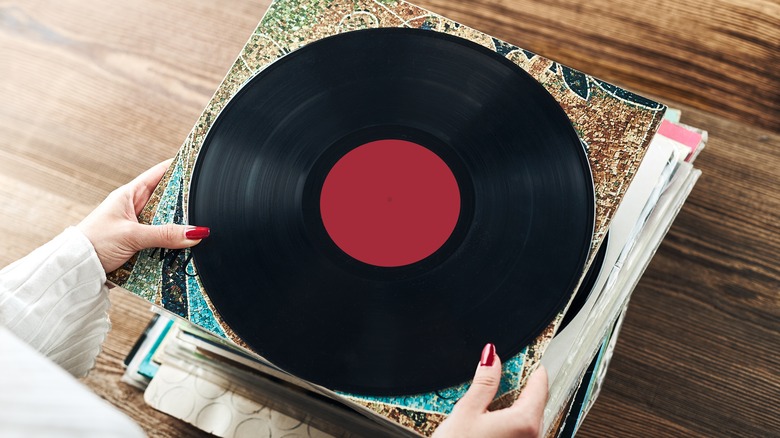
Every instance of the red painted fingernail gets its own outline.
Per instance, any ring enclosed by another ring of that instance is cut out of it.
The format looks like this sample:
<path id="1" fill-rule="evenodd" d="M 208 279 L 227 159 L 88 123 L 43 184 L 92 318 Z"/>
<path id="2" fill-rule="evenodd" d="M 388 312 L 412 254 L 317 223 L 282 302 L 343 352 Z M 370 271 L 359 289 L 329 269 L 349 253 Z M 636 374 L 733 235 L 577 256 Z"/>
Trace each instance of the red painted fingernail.
<path id="1" fill-rule="evenodd" d="M 495 344 L 489 343 L 485 345 L 482 351 L 480 362 L 480 366 L 492 366 L 494 362 L 495 356 Z"/>
<path id="2" fill-rule="evenodd" d="M 188 229 L 185 233 L 185 238 L 193 240 L 202 239 L 208 237 L 210 234 L 210 229 L 207 227 L 195 226 Z"/>

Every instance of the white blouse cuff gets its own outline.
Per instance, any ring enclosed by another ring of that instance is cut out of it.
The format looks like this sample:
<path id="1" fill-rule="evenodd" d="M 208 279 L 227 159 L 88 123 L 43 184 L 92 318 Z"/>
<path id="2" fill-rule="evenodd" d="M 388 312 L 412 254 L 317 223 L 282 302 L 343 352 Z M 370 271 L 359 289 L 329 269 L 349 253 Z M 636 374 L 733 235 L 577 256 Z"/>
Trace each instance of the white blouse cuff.
<path id="1" fill-rule="evenodd" d="M 75 376 L 82 377 L 92 368 L 110 327 L 107 312 L 110 305 L 105 273 L 92 244 L 84 234 L 75 227 L 70 227 L 52 240 L 0 271 L 0 323 L 20 338 Z"/>

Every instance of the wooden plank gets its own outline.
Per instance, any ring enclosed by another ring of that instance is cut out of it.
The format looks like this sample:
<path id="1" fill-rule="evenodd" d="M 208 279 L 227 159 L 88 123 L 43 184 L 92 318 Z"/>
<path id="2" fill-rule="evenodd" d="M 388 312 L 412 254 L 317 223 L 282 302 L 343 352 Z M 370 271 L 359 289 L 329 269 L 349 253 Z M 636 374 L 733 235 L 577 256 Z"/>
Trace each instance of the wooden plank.
<path id="1" fill-rule="evenodd" d="M 597 1 L 563 0 L 554 1 L 476 0 L 465 2 L 445 0 L 422 0 L 418 4 L 488 33 L 577 69 L 641 93 L 660 96 L 670 102 L 687 105 L 732 119 L 777 131 L 780 127 L 780 37 L 780 3 L 770 0 L 701 0 L 694 2 L 667 0 L 639 0 Z"/>
<path id="2" fill-rule="evenodd" d="M 420 5 L 586 72 L 684 107 L 684 121 L 710 130 L 711 141 L 697 163 L 705 172 L 635 293 L 604 391 L 581 431 L 582 436 L 701 436 L 768 435 L 780 429 L 776 401 L 780 396 L 778 355 L 780 220 L 780 194 L 777 170 L 780 166 L 780 77 L 777 69 L 780 38 L 780 5 L 773 1 L 707 0 L 691 3 L 666 0 L 521 1 L 507 0 L 420 0 Z M 135 0 L 126 2 L 17 0 L 0 2 L 0 237 L 0 267 L 14 261 L 84 216 L 111 190 L 155 163 L 174 154 L 266 8 L 269 1 Z M 140 422 L 151 436 L 198 436 L 202 433 L 145 406 L 140 393 L 120 382 L 121 361 L 150 316 L 147 305 L 135 298 L 112 292 L 114 328 L 93 372 L 84 382 Z"/>

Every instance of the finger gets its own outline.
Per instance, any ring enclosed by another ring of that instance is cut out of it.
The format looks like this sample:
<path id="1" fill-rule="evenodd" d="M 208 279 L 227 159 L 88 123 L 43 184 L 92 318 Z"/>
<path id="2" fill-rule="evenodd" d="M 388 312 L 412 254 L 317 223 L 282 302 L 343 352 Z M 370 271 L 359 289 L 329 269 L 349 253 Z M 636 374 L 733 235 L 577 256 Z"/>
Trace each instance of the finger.
<path id="1" fill-rule="evenodd" d="M 136 215 L 140 213 L 141 210 L 146 204 L 165 173 L 172 163 L 173 159 L 168 159 L 154 166 L 141 174 L 128 184 L 132 187 L 133 197 L 133 202 Z"/>
<path id="2" fill-rule="evenodd" d="M 186 225 L 167 224 L 165 225 L 153 225 L 137 224 L 134 230 L 132 238 L 133 244 L 137 250 L 148 248 L 157 248 L 180 249 L 190 247 L 197 244 L 210 233 L 209 229 L 205 227 L 197 227 Z"/>
<path id="3" fill-rule="evenodd" d="M 493 344 L 487 344 L 483 350 L 481 359 L 470 388 L 456 405 L 454 409 L 478 412 L 485 412 L 497 392 L 501 377 L 501 363 Z"/>
<path id="4" fill-rule="evenodd" d="M 510 409 L 514 411 L 520 411 L 532 418 L 538 419 L 539 423 L 543 419 L 544 411 L 548 396 L 548 381 L 546 369 L 540 364 L 534 372 L 530 375 L 524 388 L 518 398 Z"/>

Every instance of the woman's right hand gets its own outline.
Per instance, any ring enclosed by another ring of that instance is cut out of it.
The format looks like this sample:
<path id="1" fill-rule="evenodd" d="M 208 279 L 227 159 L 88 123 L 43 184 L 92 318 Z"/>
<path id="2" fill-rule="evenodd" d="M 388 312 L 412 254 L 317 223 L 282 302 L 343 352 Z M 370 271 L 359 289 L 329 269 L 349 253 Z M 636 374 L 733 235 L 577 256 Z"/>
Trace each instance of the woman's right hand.
<path id="1" fill-rule="evenodd" d="M 493 344 L 487 344 L 483 350 L 481 359 L 471 386 L 461 399 L 457 403 L 449 416 L 437 429 L 433 435 L 434 438 L 478 437 L 515 438 L 538 438 L 543 432 L 543 416 L 548 394 L 547 372 L 541 364 L 530 376 L 523 391 L 513 405 L 507 408 L 488 412 L 488 406 L 492 401 L 498 389 L 501 377 L 501 363 Z"/>

